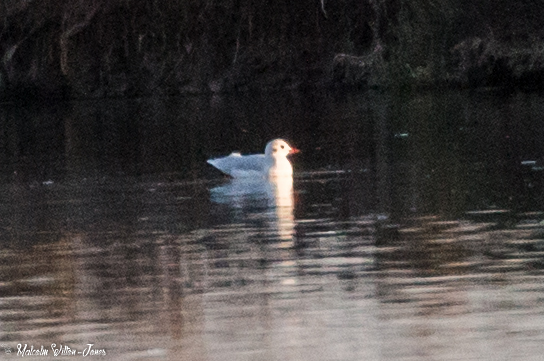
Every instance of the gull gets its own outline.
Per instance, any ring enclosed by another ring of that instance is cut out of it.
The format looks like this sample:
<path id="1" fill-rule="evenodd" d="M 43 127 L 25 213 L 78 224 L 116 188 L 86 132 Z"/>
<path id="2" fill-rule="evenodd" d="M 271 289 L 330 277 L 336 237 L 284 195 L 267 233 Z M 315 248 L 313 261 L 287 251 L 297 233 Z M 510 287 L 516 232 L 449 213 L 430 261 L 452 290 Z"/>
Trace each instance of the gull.
<path id="1" fill-rule="evenodd" d="M 207 162 L 224 173 L 234 178 L 266 178 L 270 179 L 280 177 L 292 177 L 293 171 L 291 164 L 287 158 L 288 155 L 299 152 L 296 148 L 292 148 L 283 139 L 275 139 L 267 143 L 264 154 L 241 155 L 239 152 L 234 152 L 225 157 L 210 159 Z"/>

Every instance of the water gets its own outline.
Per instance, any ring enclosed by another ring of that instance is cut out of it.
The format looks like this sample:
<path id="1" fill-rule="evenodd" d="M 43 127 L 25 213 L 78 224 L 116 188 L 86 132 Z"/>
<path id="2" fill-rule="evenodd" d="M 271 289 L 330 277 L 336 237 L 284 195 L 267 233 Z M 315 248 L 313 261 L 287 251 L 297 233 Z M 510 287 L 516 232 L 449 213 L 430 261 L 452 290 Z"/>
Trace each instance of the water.
<path id="1" fill-rule="evenodd" d="M 544 227 L 542 155 L 544 151 L 543 98 L 538 95 L 499 95 L 479 93 L 449 92 L 396 97 L 385 94 L 338 96 L 283 94 L 253 97 L 162 99 L 61 104 L 50 108 L 5 106 L 0 115 L 0 300 L 0 352 L 8 359 L 17 357 L 18 346 L 50 349 L 46 359 L 56 359 L 50 345 L 61 345 L 81 353 L 89 346 L 107 355 L 92 358 L 128 360 L 540 360 L 544 350 Z M 245 152 L 261 151 L 267 139 L 282 135 L 304 152 L 294 157 L 295 175 L 293 183 L 231 183 L 205 164 L 206 158 L 238 150 Z"/>

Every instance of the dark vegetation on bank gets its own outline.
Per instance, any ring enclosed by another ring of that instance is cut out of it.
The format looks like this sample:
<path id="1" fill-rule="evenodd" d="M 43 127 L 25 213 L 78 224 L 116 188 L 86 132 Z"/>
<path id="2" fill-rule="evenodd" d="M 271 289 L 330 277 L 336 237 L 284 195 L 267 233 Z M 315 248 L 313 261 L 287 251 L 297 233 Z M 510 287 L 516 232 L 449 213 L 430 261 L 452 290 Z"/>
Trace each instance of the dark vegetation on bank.
<path id="1" fill-rule="evenodd" d="M 0 7 L 0 91 L 4 98 L 36 96 L 81 98 L 124 97 L 189 93 L 342 87 L 361 89 L 376 87 L 403 89 L 434 86 L 493 87 L 521 88 L 531 90 L 544 88 L 544 26 L 544 2 L 535 0 L 277 0 L 48 0 L 40 1 L 2 0 Z"/>

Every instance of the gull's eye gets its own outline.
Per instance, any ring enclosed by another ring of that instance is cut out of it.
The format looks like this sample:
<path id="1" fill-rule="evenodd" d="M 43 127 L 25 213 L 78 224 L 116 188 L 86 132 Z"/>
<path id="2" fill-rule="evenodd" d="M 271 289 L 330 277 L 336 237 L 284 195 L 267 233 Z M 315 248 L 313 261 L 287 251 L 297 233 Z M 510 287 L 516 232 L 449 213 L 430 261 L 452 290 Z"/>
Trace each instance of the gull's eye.
<path id="1" fill-rule="evenodd" d="M 284 149 L 285 148 L 284 145 L 279 146 L 282 148 L 280 149 Z"/>

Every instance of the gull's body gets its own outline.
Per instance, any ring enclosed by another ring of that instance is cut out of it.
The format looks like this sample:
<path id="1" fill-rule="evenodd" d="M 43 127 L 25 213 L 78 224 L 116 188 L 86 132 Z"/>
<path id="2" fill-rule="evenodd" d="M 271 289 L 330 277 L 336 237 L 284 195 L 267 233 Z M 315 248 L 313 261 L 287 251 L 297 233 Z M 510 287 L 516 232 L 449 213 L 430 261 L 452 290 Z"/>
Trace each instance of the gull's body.
<path id="1" fill-rule="evenodd" d="M 259 177 L 263 178 L 286 177 L 291 177 L 293 172 L 291 164 L 287 158 L 288 155 L 298 151 L 291 147 L 284 141 L 280 139 L 276 139 L 269 142 L 266 147 L 264 154 L 242 155 L 239 153 L 233 153 L 225 157 L 207 160 L 207 162 L 224 173 L 236 178 L 245 178 L 250 177 L 255 178 Z"/>

